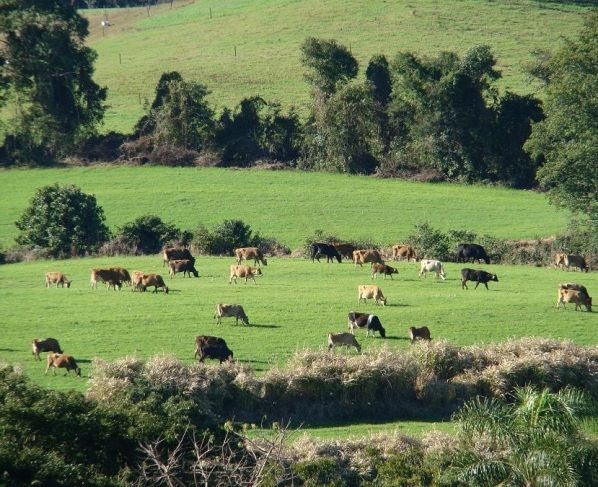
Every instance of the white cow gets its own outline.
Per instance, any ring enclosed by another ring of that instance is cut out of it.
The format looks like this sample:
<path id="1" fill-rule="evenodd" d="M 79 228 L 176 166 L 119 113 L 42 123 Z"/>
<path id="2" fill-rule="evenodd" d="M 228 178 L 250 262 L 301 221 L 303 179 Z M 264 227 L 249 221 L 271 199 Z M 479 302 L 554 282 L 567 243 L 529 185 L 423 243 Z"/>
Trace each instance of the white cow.
<path id="1" fill-rule="evenodd" d="M 436 275 L 436 279 L 440 278 L 445 281 L 445 274 L 442 262 L 436 260 L 432 260 L 426 259 L 421 261 L 419 276 L 421 277 L 423 275 L 426 279 L 427 275 L 427 272 L 434 272 Z"/>

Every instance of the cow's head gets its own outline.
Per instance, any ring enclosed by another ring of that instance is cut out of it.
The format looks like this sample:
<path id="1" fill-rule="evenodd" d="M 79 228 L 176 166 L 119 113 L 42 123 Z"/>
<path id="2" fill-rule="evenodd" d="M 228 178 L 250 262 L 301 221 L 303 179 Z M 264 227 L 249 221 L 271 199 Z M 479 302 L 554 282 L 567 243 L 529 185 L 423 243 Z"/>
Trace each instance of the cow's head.
<path id="1" fill-rule="evenodd" d="M 267 259 L 264 257 L 263 256 L 261 260 L 264 266 L 267 266 Z"/>
<path id="2" fill-rule="evenodd" d="M 78 367 L 77 366 L 74 370 L 76 375 L 80 377 L 81 377 L 81 369 Z"/>
<path id="3" fill-rule="evenodd" d="M 385 330 L 381 325 L 379 330 L 378 330 L 380 334 L 380 335 L 382 338 L 386 338 L 386 335 Z"/>
<path id="4" fill-rule="evenodd" d="M 254 270 L 255 274 L 260 275 L 262 275 L 261 267 L 260 269 L 258 266 L 258 268 Z"/>
<path id="5" fill-rule="evenodd" d="M 66 287 L 69 288 L 70 288 L 71 284 L 72 281 L 65 280 Z"/>
<path id="6" fill-rule="evenodd" d="M 164 293 L 167 294 L 169 293 L 169 288 L 166 286 L 164 286 Z"/>
<path id="7" fill-rule="evenodd" d="M 490 264 L 490 258 L 488 257 L 484 257 L 483 259 L 486 264 Z"/>
<path id="8" fill-rule="evenodd" d="M 194 267 L 191 272 L 193 273 L 194 277 L 199 277 L 199 273 L 198 272 Z"/>
<path id="9" fill-rule="evenodd" d="M 387 298 L 385 297 L 380 300 L 383 306 L 387 304 Z"/>
<path id="10" fill-rule="evenodd" d="M 339 251 L 336 251 L 334 256 L 337 260 L 338 263 L 341 263 L 342 259 L 341 255 L 339 255 L 341 254 L 337 252 Z"/>
<path id="11" fill-rule="evenodd" d="M 496 281 L 497 283 L 499 281 L 497 275 L 495 274 L 493 274 L 491 278 L 492 281 Z"/>

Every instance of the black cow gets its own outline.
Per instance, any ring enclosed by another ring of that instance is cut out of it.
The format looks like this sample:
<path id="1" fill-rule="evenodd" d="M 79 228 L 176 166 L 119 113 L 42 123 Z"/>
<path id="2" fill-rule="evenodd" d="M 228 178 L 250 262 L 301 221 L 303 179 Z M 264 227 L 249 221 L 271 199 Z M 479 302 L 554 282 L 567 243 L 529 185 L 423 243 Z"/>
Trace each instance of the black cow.
<path id="1" fill-rule="evenodd" d="M 462 289 L 468 289 L 467 284 L 466 286 L 467 281 L 472 281 L 477 282 L 475 289 L 482 283 L 486 286 L 486 289 L 489 289 L 487 283 L 487 282 L 492 281 L 498 282 L 497 275 L 481 270 L 475 270 L 467 268 L 461 269 L 462 283 Z"/>
<path id="2" fill-rule="evenodd" d="M 456 258 L 457 262 L 468 262 L 470 258 L 473 264 L 477 259 L 478 263 L 483 259 L 486 264 L 490 264 L 490 259 L 486 253 L 485 249 L 481 245 L 475 244 L 470 244 L 460 243 L 457 248 Z"/>
<path id="3" fill-rule="evenodd" d="M 319 262 L 320 262 L 319 258 L 325 255 L 327 259 L 327 263 L 332 262 L 335 257 L 340 264 L 341 262 L 341 256 L 336 248 L 332 245 L 324 243 L 312 243 L 310 249 L 310 256 L 313 263 L 315 258 Z"/>
<path id="4" fill-rule="evenodd" d="M 169 268 L 169 273 L 172 278 L 178 273 L 183 272 L 183 276 L 188 275 L 190 278 L 192 273 L 195 277 L 199 277 L 199 273 L 194 266 L 194 261 L 190 260 L 172 260 L 168 262 Z"/>
<path id="5" fill-rule="evenodd" d="M 348 325 L 351 332 L 353 335 L 356 328 L 367 328 L 367 337 L 370 333 L 374 334 L 377 330 L 382 338 L 386 337 L 384 328 L 376 315 L 353 311 L 348 314 Z"/>
<path id="6" fill-rule="evenodd" d="M 199 361 L 203 362 L 205 358 L 209 358 L 218 359 L 221 363 L 226 360 L 233 360 L 233 352 L 228 347 L 225 340 L 219 337 L 207 336 L 198 336 L 196 339 L 196 344 L 195 357 L 199 356 Z"/>

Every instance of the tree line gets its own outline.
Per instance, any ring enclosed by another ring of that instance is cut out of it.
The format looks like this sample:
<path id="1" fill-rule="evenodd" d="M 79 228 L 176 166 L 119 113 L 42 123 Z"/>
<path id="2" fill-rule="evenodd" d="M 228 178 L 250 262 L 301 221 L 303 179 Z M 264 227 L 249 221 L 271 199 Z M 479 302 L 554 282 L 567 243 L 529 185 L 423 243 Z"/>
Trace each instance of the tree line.
<path id="1" fill-rule="evenodd" d="M 598 221 L 598 156 L 595 59 L 598 54 L 598 13 L 589 14 L 578 39 L 569 39 L 555 52 L 539 51 L 527 69 L 544 91 L 544 100 L 498 89 L 500 76 L 492 50 L 486 45 L 473 46 L 461 56 L 449 51 L 431 57 L 403 51 L 390 58 L 376 54 L 362 70 L 349 49 L 332 39 L 307 38 L 301 45 L 301 59 L 311 91 L 311 102 L 307 118 L 257 96 L 245 98 L 235 107 L 216 112 L 207 99 L 209 88 L 201 83 L 185 79 L 177 72 L 163 73 L 145 115 L 137 122 L 133 134 L 97 134 L 105 110 L 107 89 L 92 80 L 95 52 L 84 46 L 88 24 L 68 1 L 8 0 L 0 4 L 0 34 L 4 39 L 0 53 L 0 104 L 14 103 L 16 116 L 0 148 L 0 163 L 5 166 L 20 164 L 47 165 L 71 156 L 92 160 L 98 157 L 175 165 L 211 165 L 245 167 L 266 162 L 299 169 L 464 182 L 500 184 L 516 188 L 547 188 L 553 201 Z"/>

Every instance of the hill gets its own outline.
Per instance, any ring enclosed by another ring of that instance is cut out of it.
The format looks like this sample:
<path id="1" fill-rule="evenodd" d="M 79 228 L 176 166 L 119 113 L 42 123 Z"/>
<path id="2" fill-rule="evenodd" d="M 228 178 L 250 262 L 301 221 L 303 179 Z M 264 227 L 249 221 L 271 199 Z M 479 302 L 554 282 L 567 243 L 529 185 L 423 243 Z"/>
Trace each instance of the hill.
<path id="1" fill-rule="evenodd" d="M 382 53 L 391 58 L 400 50 L 433 55 L 446 49 L 462 54 L 473 45 L 488 44 L 493 49 L 503 76 L 502 87 L 520 93 L 528 93 L 533 89 L 526 82 L 522 66 L 535 48 L 553 49 L 563 35 L 574 36 L 581 26 L 583 15 L 589 7 L 527 0 L 492 2 L 484 0 L 468 0 L 445 2 L 434 0 L 362 0 L 347 2 L 340 0 L 253 0 L 249 2 L 241 0 L 184 1 L 175 0 L 172 10 L 168 3 L 157 7 L 81 11 L 90 21 L 89 45 L 97 51 L 96 81 L 110 89 L 104 130 L 129 131 L 143 112 L 143 99 L 152 99 L 156 82 L 163 71 L 178 70 L 184 77 L 204 83 L 212 90 L 211 101 L 219 108 L 236 105 L 242 97 L 259 95 L 270 101 L 278 101 L 287 107 L 293 105 L 304 111 L 309 101 L 309 89 L 303 79 L 299 48 L 305 38 L 311 36 L 336 39 L 350 48 L 363 69 L 372 55 Z M 99 24 L 106 17 L 113 25 L 104 29 Z"/>

